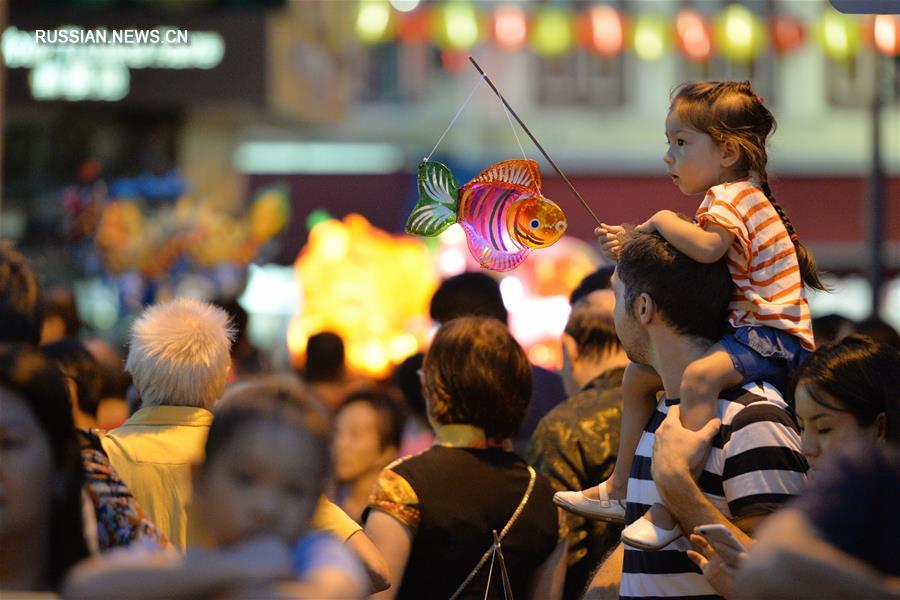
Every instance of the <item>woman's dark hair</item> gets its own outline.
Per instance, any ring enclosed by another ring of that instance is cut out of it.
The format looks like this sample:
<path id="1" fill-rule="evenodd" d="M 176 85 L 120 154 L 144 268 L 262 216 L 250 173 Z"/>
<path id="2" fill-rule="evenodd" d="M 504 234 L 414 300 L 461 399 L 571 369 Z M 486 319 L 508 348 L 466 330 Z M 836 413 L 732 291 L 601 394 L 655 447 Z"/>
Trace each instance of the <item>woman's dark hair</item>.
<path id="1" fill-rule="evenodd" d="M 400 409 L 390 396 L 384 393 L 372 390 L 360 390 L 349 395 L 337 410 L 335 416 L 339 414 L 348 406 L 355 403 L 361 403 L 368 404 L 375 412 L 377 416 L 377 425 L 379 433 L 381 451 L 390 446 L 399 449 L 401 445 L 404 425 L 404 416 Z"/>
<path id="2" fill-rule="evenodd" d="M 330 425 L 323 409 L 308 392 L 303 384 L 293 377 L 280 375 L 255 377 L 236 384 L 227 390 L 215 408 L 215 415 L 205 445 L 205 465 L 211 464 L 239 431 L 260 423 L 287 424 L 293 427 L 300 436 L 308 437 L 314 453 L 305 459 L 315 467 L 316 474 L 315 478 L 316 494 L 320 494 L 330 474 Z"/>
<path id="3" fill-rule="evenodd" d="M 0 241 L 0 341 L 11 341 L 26 342 L 35 345 L 39 344 L 43 317 L 43 305 L 41 291 L 35 274 L 26 260 L 7 243 Z"/>
<path id="4" fill-rule="evenodd" d="M 77 403 L 80 410 L 89 415 L 96 417 L 104 382 L 104 378 L 101 366 L 80 341 L 70 338 L 44 345 L 41 349 L 45 355 L 54 360 L 64 375 L 73 379 L 77 387 Z"/>
<path id="5" fill-rule="evenodd" d="M 481 317 L 458 317 L 444 324 L 438 331 L 424 359 L 425 384 L 424 389 L 432 418 L 440 424 L 469 424 L 483 429 L 488 438 L 500 440 L 510 437 L 519 430 L 526 414 L 532 390 L 531 368 L 524 351 L 512 336 L 506 326 L 496 319 Z"/>
<path id="6" fill-rule="evenodd" d="M 876 342 L 864 336 L 851 335 L 836 343 L 819 348 L 804 363 L 796 373 L 797 387 L 803 386 L 815 402 L 832 410 L 851 413 L 861 427 L 869 427 L 883 412 L 886 418 L 885 437 L 889 442 L 897 443 L 900 439 L 900 351 L 886 344 Z M 841 405 L 837 405 L 822 398 L 824 393 L 837 400 Z"/>
<path id="7" fill-rule="evenodd" d="M 753 90 L 749 81 L 735 82 L 702 81 L 683 84 L 675 89 L 671 96 L 671 110 L 694 129 L 711 136 L 718 145 L 731 141 L 739 148 L 741 157 L 736 169 L 744 173 L 755 171 L 759 176 L 762 190 L 779 216 L 795 248 L 803 284 L 814 289 L 828 291 L 827 286 L 821 281 L 813 256 L 800 241 L 791 220 L 773 196 L 768 182 L 766 140 L 778 125 L 762 99 Z"/>
<path id="8" fill-rule="evenodd" d="M 58 368 L 37 349 L 24 343 L 2 343 L 0 347 L 0 386 L 23 401 L 45 434 L 51 449 L 55 468 L 62 477 L 62 489 L 52 494 L 46 575 L 47 581 L 54 589 L 58 588 L 67 570 L 88 555 L 82 522 L 81 493 L 83 478 L 78 440 L 72 416 L 65 382 Z"/>

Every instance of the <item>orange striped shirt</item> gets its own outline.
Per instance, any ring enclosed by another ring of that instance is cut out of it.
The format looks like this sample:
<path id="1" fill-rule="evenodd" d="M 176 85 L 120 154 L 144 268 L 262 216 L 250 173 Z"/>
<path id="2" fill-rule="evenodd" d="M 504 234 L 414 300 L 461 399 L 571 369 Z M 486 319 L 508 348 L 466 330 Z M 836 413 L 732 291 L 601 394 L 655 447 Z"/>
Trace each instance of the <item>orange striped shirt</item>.
<path id="1" fill-rule="evenodd" d="M 785 227 L 771 203 L 753 180 L 745 180 L 717 185 L 709 189 L 696 214 L 697 223 L 702 227 L 713 224 L 723 227 L 735 236 L 726 256 L 726 262 L 738 291 L 730 306 L 730 321 L 733 326 L 769 326 L 795 335 L 806 350 L 815 350 L 809 307 L 801 277 L 796 252 Z"/>

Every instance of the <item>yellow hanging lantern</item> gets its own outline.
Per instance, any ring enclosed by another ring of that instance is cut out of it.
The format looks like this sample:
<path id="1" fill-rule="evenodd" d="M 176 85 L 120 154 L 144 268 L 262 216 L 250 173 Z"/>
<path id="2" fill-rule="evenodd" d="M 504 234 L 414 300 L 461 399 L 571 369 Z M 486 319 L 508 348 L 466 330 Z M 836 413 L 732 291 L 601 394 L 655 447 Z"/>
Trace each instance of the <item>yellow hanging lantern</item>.
<path id="1" fill-rule="evenodd" d="M 849 60 L 856 56 L 860 43 L 860 33 L 857 19 L 851 17 L 832 9 L 825 10 L 815 25 L 814 34 L 816 39 L 822 47 L 825 53 L 831 60 L 840 62 Z"/>
<path id="2" fill-rule="evenodd" d="M 636 55 L 641 59 L 647 61 L 657 61 L 663 57 L 671 44 L 671 26 L 668 20 L 656 15 L 641 15 L 635 19 L 631 37 L 632 47 Z"/>
<path id="3" fill-rule="evenodd" d="M 715 19 L 714 30 L 714 39 L 716 48 L 729 59 L 735 62 L 744 63 L 752 61 L 766 49 L 768 42 L 768 36 L 765 25 L 759 18 L 743 5 L 731 4 Z"/>
<path id="4" fill-rule="evenodd" d="M 539 10 L 535 16 L 530 38 L 531 46 L 535 53 L 546 58 L 556 57 L 570 50 L 573 44 L 574 36 L 572 15 L 569 11 L 554 7 L 546 7 Z"/>

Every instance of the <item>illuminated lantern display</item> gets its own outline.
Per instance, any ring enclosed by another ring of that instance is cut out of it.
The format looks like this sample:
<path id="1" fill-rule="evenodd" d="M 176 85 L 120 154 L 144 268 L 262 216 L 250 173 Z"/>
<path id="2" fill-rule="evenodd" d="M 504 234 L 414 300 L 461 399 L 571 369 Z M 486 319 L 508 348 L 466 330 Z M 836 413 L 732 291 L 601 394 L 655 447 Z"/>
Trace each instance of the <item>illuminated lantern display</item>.
<path id="1" fill-rule="evenodd" d="M 392 235 L 374 227 L 361 215 L 348 215 L 343 221 L 329 220 L 318 223 L 310 232 L 309 237 L 294 266 L 305 305 L 293 319 L 288 330 L 288 348 L 296 364 L 301 363 L 309 335 L 328 329 L 338 333 L 345 342 L 347 362 L 356 371 L 378 378 L 387 376 L 393 366 L 418 350 L 426 339 L 430 325 L 428 310 L 431 297 L 438 284 L 438 276 L 433 256 L 418 238 Z"/>
<path id="2" fill-rule="evenodd" d="M 407 12 L 401 12 L 396 15 L 396 35 L 397 39 L 404 43 L 412 45 L 424 45 L 430 43 L 431 39 L 430 22 L 430 16 L 429 11 L 424 8 Z"/>
<path id="3" fill-rule="evenodd" d="M 877 15 L 874 19 L 872 34 L 876 49 L 882 54 L 886 56 L 896 56 L 900 55 L 900 15 Z"/>
<path id="4" fill-rule="evenodd" d="M 596 53 L 601 56 L 610 57 L 619 55 L 623 50 L 626 32 L 626 23 L 621 13 L 613 7 L 606 5 L 593 7 L 582 13 L 578 23 L 578 33 L 579 43 L 584 47 Z"/>
<path id="5" fill-rule="evenodd" d="M 777 53 L 783 55 L 789 54 L 799 48 L 804 42 L 806 38 L 806 31 L 804 25 L 799 21 L 793 18 L 784 16 L 775 16 L 770 20 L 769 27 L 769 31 L 772 42 Z"/>
<path id="6" fill-rule="evenodd" d="M 480 40 L 481 32 L 479 17 L 472 3 L 459 1 L 451 1 L 435 7 L 431 14 L 431 29 L 435 43 L 443 49 L 454 50 L 467 50 L 473 47 Z"/>
<path id="7" fill-rule="evenodd" d="M 519 50 L 524 46 L 527 39 L 527 20 L 524 10 L 519 6 L 510 4 L 498 7 L 495 11 L 493 17 L 493 37 L 497 46 L 505 50 Z"/>
<path id="8" fill-rule="evenodd" d="M 711 27 L 707 18 L 696 10 L 686 8 L 681 10 L 676 17 L 676 38 L 679 49 L 687 59 L 696 62 L 704 62 L 709 60 L 712 52 L 712 40 Z"/>
<path id="9" fill-rule="evenodd" d="M 359 40 L 366 44 L 376 44 L 388 41 L 393 34 L 393 10 L 386 0 L 361 0 L 357 12 L 355 26 L 355 31 Z"/>
<path id="10" fill-rule="evenodd" d="M 573 44 L 574 33 L 572 20 L 570 11 L 549 6 L 539 9 L 535 16 L 530 38 L 531 46 L 535 53 L 545 58 L 551 58 L 559 56 L 569 51 Z"/>
<path id="11" fill-rule="evenodd" d="M 632 46 L 635 53 L 640 59 L 647 61 L 657 61 L 663 57 L 671 43 L 670 26 L 668 21 L 661 17 L 653 15 L 642 15 L 636 18 L 632 31 Z"/>
<path id="12" fill-rule="evenodd" d="M 857 53 L 860 42 L 860 33 L 857 20 L 832 9 L 827 9 L 822 15 L 815 27 L 815 36 L 825 53 L 831 60 L 839 62 L 852 59 Z"/>
<path id="13" fill-rule="evenodd" d="M 768 42 L 766 30 L 760 19 L 743 5 L 731 4 L 715 19 L 714 32 L 714 42 L 718 50 L 730 60 L 740 63 L 745 63 L 753 60 L 764 51 Z"/>

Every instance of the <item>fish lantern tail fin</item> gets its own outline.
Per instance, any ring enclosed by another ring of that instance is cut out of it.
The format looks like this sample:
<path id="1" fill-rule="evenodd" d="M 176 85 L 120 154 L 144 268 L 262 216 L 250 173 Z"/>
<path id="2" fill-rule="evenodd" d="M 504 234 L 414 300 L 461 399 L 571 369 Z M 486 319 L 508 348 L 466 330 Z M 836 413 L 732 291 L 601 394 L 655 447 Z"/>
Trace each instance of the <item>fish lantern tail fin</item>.
<path id="1" fill-rule="evenodd" d="M 437 236 L 457 221 L 458 185 L 452 173 L 448 167 L 438 162 L 426 161 L 419 165 L 417 177 L 417 183 L 419 198 L 406 223 L 405 229 L 407 233 L 423 236 Z"/>

